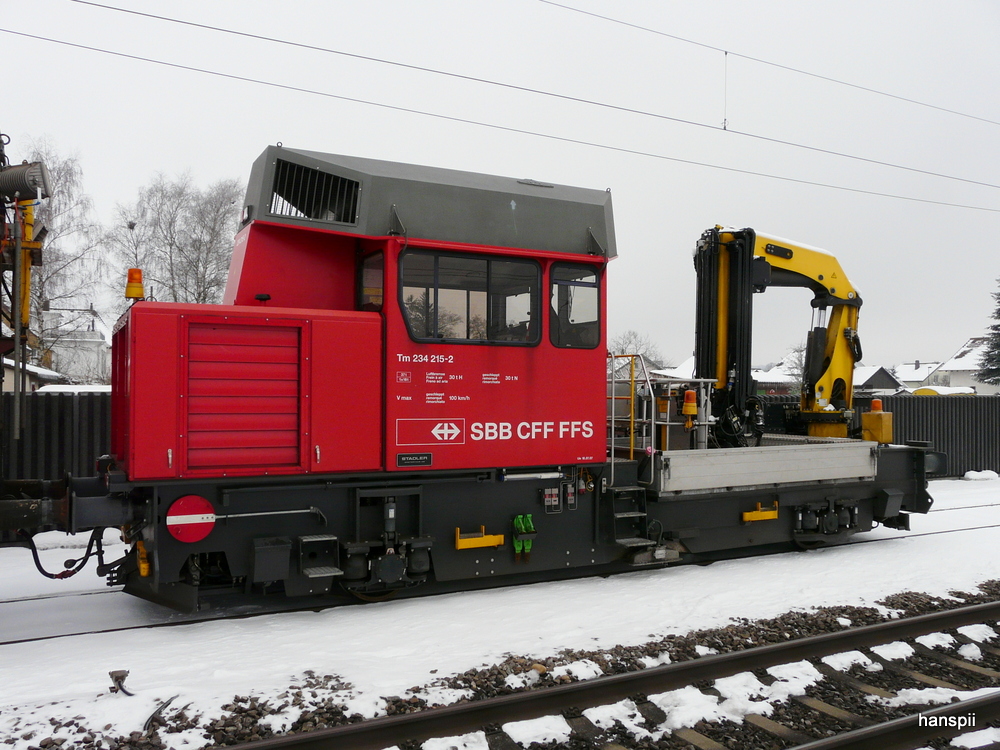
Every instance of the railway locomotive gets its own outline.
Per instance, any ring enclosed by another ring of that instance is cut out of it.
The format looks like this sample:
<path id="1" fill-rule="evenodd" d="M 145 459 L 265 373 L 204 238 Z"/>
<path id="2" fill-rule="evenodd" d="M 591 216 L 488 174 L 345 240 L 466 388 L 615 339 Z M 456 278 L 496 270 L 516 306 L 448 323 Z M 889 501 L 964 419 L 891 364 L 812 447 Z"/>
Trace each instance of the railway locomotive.
<path id="1" fill-rule="evenodd" d="M 629 570 L 786 548 L 838 544 L 878 523 L 906 528 L 909 514 L 929 510 L 926 477 L 935 459 L 926 447 L 892 445 L 885 431 L 869 429 L 866 440 L 849 438 L 851 343 L 860 302 L 823 282 L 823 258 L 802 247 L 743 231 L 712 229 L 699 245 L 698 371 L 688 379 L 650 374 L 635 357 L 607 358 L 606 270 L 616 251 L 610 191 L 592 190 L 278 147 L 268 147 L 253 166 L 223 305 L 135 302 L 117 324 L 113 337 L 112 453 L 99 461 L 99 477 L 8 484 L 0 509 L 0 530 L 21 529 L 20 545 L 40 530 L 92 533 L 101 575 L 131 594 L 182 610 L 195 609 L 213 594 L 380 597 Z M 798 278 L 818 294 L 814 307 L 834 310 L 829 327 L 815 327 L 798 435 L 765 436 L 749 375 L 749 295 Z M 120 527 L 129 549 L 120 560 L 104 561 L 99 532 Z M 811 270 L 796 269 L 793 258 L 811 257 Z"/>

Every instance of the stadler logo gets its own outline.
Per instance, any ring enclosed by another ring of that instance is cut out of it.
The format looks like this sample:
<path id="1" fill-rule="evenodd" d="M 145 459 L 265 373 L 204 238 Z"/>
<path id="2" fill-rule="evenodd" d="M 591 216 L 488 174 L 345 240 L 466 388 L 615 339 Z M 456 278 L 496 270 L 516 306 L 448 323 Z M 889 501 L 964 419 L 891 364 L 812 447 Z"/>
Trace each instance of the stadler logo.
<path id="1" fill-rule="evenodd" d="M 443 441 L 448 442 L 452 441 L 460 435 L 461 429 L 453 423 L 449 422 L 437 423 L 430 433 L 437 439 Z"/>

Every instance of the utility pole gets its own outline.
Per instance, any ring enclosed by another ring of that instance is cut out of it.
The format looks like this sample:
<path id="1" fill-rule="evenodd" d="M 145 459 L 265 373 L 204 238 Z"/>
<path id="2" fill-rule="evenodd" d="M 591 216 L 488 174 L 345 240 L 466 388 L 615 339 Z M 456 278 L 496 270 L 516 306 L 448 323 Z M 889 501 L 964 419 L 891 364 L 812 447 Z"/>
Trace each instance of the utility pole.
<path id="1" fill-rule="evenodd" d="M 42 245 L 46 229 L 42 228 L 36 231 L 34 217 L 35 205 L 51 195 L 50 180 L 44 163 L 36 162 L 11 166 L 3 148 L 10 142 L 6 135 L 0 133 L 0 269 L 11 272 L 8 317 L 13 330 L 14 380 L 14 406 L 10 425 L 1 425 L 8 437 L 8 472 L 16 472 L 19 461 L 26 378 L 26 346 L 30 322 L 31 267 L 42 263 Z"/>

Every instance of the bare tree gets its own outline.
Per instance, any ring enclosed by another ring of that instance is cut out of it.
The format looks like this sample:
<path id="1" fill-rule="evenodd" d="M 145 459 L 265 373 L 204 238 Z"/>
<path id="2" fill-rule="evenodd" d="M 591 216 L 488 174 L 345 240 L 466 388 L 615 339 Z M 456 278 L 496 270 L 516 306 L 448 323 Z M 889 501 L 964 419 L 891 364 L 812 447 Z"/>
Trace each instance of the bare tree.
<path id="1" fill-rule="evenodd" d="M 28 160 L 44 162 L 48 170 L 52 186 L 52 195 L 35 208 L 35 232 L 46 229 L 42 266 L 32 268 L 30 304 L 31 328 L 39 342 L 31 357 L 37 363 L 52 368 L 54 355 L 62 343 L 78 340 L 80 332 L 95 332 L 98 313 L 93 306 L 97 275 L 96 251 L 100 236 L 99 225 L 94 218 L 91 199 L 83 190 L 83 174 L 77 156 L 64 157 L 45 139 L 34 142 Z"/>
<path id="2" fill-rule="evenodd" d="M 135 204 L 117 206 L 115 222 L 105 234 L 104 240 L 110 254 L 122 270 L 135 266 L 143 270 L 147 291 L 161 301 L 193 303 L 216 303 L 221 301 L 227 277 L 234 235 L 238 227 L 242 188 L 236 180 L 221 180 L 202 190 L 197 188 L 188 174 L 172 180 L 158 174 L 149 185 L 141 189 Z"/>
<path id="3" fill-rule="evenodd" d="M 620 333 L 616 334 L 609 339 L 608 346 L 609 352 L 615 354 L 634 354 L 641 355 L 644 359 L 648 368 L 657 369 L 671 366 L 648 335 L 630 329 Z"/>

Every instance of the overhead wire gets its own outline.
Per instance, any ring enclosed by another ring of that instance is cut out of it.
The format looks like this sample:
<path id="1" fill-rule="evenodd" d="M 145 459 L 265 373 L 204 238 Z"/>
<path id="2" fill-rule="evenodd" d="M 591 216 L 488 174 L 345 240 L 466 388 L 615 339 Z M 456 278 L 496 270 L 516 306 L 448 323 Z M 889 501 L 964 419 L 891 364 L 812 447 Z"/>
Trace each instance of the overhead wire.
<path id="1" fill-rule="evenodd" d="M 1000 213 L 1000 208 L 978 206 L 890 193 L 808 180 L 781 175 L 709 163 L 647 151 L 563 136 L 423 110 L 322 91 L 166 61 L 43 36 L 0 27 L 0 32 L 21 37 L 99 53 L 222 78 L 360 104 L 400 112 L 435 118 L 447 121 L 483 127 L 504 132 L 519 134 L 605 150 L 769 179 L 854 193 L 964 209 Z"/>
<path id="2" fill-rule="evenodd" d="M 93 0 L 69 0 L 78 4 L 185 26 L 312 51 L 319 52 L 477 83 L 596 107 L 735 135 L 751 139 L 851 160 L 979 186 L 1000 189 L 1000 184 L 981 181 L 904 165 L 736 129 L 728 126 L 728 117 L 721 126 L 571 95 L 449 71 L 314 45 L 192 21 L 100 3 Z M 664 33 L 663 36 L 720 51 L 724 50 L 680 37 Z M 608 17 L 587 13 L 605 20 L 615 21 Z M 549 3 L 573 11 L 571 6 Z M 733 52 L 735 56 L 756 60 Z M 636 27 L 655 33 L 661 33 L 642 27 Z"/>
<path id="3" fill-rule="evenodd" d="M 998 121 L 888 92 L 760 58 L 736 52 L 702 42 L 612 17 L 574 7 L 554 0 L 537 0 L 542 3 L 577 13 L 696 46 L 713 51 L 726 53 L 745 60 L 811 77 L 828 82 L 946 113 L 994 125 L 1000 125 Z"/>

